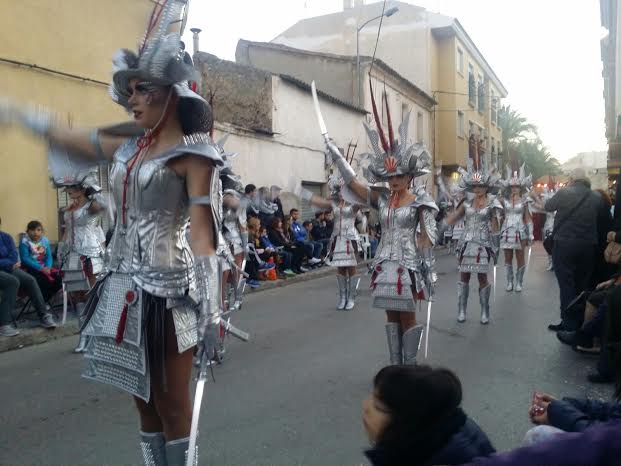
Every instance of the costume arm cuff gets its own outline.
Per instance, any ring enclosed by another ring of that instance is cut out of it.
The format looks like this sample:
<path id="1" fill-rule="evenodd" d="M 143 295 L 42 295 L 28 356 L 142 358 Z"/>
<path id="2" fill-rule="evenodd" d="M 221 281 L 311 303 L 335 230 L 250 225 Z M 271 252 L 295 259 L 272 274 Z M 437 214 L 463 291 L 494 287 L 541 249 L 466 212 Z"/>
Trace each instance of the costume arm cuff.
<path id="1" fill-rule="evenodd" d="M 197 353 L 197 363 L 202 362 L 204 358 L 211 358 L 215 353 L 217 346 L 219 335 L 219 326 L 221 314 L 221 280 L 222 272 L 221 263 L 219 257 L 215 255 L 208 256 L 196 256 L 194 266 L 195 275 L 199 304 L 198 302 L 199 317 L 197 330 L 198 334 L 198 341 L 199 349 Z"/>
<path id="2" fill-rule="evenodd" d="M 356 177 L 355 171 L 353 169 L 345 159 L 336 146 L 333 141 L 330 140 L 327 144 L 327 147 L 332 157 L 332 159 L 340 173 L 346 185 L 350 184 Z"/>

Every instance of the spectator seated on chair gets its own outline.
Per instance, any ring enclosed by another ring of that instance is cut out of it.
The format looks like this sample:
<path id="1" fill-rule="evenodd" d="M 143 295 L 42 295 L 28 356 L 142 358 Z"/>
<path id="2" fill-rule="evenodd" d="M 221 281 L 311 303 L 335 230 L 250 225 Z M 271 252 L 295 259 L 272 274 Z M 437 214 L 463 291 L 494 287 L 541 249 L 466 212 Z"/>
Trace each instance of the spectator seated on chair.
<path id="1" fill-rule="evenodd" d="M 282 250 L 291 254 L 291 268 L 294 273 L 299 274 L 303 273 L 307 271 L 301 265 L 305 255 L 303 247 L 298 247 L 291 241 L 287 229 L 283 226 L 287 224 L 277 217 L 272 220 L 272 221 L 269 227 L 268 234 L 269 241 L 277 248 L 282 248 Z"/>
<path id="2" fill-rule="evenodd" d="M 44 299 L 36 281 L 33 276 L 21 270 L 16 247 L 12 237 L 7 233 L 0 231 L 0 290 L 2 294 L 0 301 L 0 336 L 15 336 L 19 333 L 12 324 L 13 319 L 12 312 L 15 308 L 18 292 L 21 290 L 27 294 L 39 316 L 42 326 L 46 328 L 54 328 L 56 325 L 51 315 L 47 311 Z"/>
<path id="3" fill-rule="evenodd" d="M 309 233 L 309 229 L 305 227 L 298 221 L 300 217 L 299 211 L 296 209 L 291 209 L 290 214 L 292 221 L 291 228 L 295 243 L 297 245 L 304 247 L 308 257 L 308 261 L 310 265 L 315 265 L 321 263 L 321 254 L 323 247 L 321 243 L 314 241 L 308 239 Z"/>
<path id="4" fill-rule="evenodd" d="M 310 231 L 310 236 L 311 234 L 313 240 L 321 243 L 323 247 L 322 251 L 324 255 L 327 254 L 330 244 L 331 240 L 327 225 L 325 218 L 327 212 L 319 212 L 315 214 L 315 219 L 312 223 L 312 227 Z"/>
<path id="5" fill-rule="evenodd" d="M 36 279 L 42 294 L 45 302 L 49 301 L 62 287 L 62 278 L 59 270 L 53 268 L 53 263 L 52 252 L 49 240 L 43 234 L 43 226 L 39 221 L 35 220 L 28 223 L 25 235 L 21 238 L 19 246 L 19 251 L 23 268 Z"/>
<path id="6" fill-rule="evenodd" d="M 274 253 L 277 259 L 276 261 L 279 265 L 279 272 L 284 275 L 295 275 L 295 273 L 291 270 L 293 254 L 290 252 L 276 246 L 270 241 L 266 227 L 261 227 L 260 246 L 269 253 Z"/>

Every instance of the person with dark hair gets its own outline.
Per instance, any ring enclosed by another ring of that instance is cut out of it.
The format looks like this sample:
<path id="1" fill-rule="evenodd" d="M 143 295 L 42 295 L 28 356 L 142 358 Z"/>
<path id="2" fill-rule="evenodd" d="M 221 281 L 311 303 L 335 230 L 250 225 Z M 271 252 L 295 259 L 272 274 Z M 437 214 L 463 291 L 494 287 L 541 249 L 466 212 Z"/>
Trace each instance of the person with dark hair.
<path id="1" fill-rule="evenodd" d="M 2 294 L 0 301 L 0 336 L 9 337 L 18 335 L 19 331 L 13 326 L 11 313 L 15 306 L 18 292 L 21 288 L 26 292 L 39 316 L 42 328 L 55 328 L 56 324 L 52 316 L 47 310 L 43 296 L 35 278 L 31 275 L 20 269 L 20 262 L 13 238 L 7 233 L 0 231 L 0 290 Z"/>
<path id="2" fill-rule="evenodd" d="M 242 204 L 246 207 L 246 214 L 248 218 L 253 217 L 258 217 L 259 212 L 258 208 L 256 204 L 257 191 L 257 187 L 253 184 L 247 184 L 244 189 L 244 196 Z"/>
<path id="3" fill-rule="evenodd" d="M 459 379 L 451 370 L 426 366 L 397 365 L 383 368 L 376 374 L 373 384 L 373 392 L 363 403 L 363 424 L 373 448 L 365 452 L 373 466 L 406 466 L 457 465 L 471 460 L 476 457 L 489 455 L 496 452 L 488 437 L 474 421 L 461 410 L 462 387 Z"/>
<path id="4" fill-rule="evenodd" d="M 25 270 L 35 278 L 43 296 L 45 302 L 49 301 L 62 287 L 62 278 L 59 270 L 53 268 L 53 261 L 52 250 L 48 238 L 44 236 L 43 225 L 38 220 L 32 220 L 27 225 L 26 230 L 26 234 L 22 236 L 19 246 L 19 250 L 22 266 Z"/>
<path id="5" fill-rule="evenodd" d="M 271 222 L 268 229 L 268 238 L 272 244 L 273 244 L 277 247 L 282 247 L 284 251 L 292 253 L 291 266 L 292 271 L 298 274 L 304 273 L 309 270 L 301 266 L 305 255 L 302 247 L 298 247 L 289 239 L 283 226 L 283 220 L 277 217 L 274 217 Z"/>
<path id="6" fill-rule="evenodd" d="M 549 212 L 556 212 L 554 223 L 554 234 L 553 263 L 560 293 L 560 306 L 561 322 L 557 324 L 552 324 L 547 327 L 552 331 L 565 330 L 576 330 L 575 325 L 567 319 L 565 312 L 571 302 L 583 291 L 589 288 L 596 257 L 597 240 L 597 220 L 603 202 L 600 196 L 592 191 L 590 182 L 583 169 L 579 168 L 572 171 L 569 186 L 558 190 L 555 195 L 545 203 L 545 210 Z"/>
<path id="7" fill-rule="evenodd" d="M 290 214 L 292 219 L 291 228 L 292 233 L 295 244 L 305 249 L 309 265 L 316 265 L 321 263 L 321 254 L 323 247 L 321 243 L 309 239 L 309 233 L 302 223 L 299 222 L 300 215 L 298 209 L 291 209 Z"/>
<path id="8" fill-rule="evenodd" d="M 92 339 L 85 352 L 87 364 L 86 378 L 115 386 L 133 395 L 140 419 L 140 445 L 146 465 L 180 466 L 197 463 L 194 447 L 190 448 L 192 409 L 190 390 L 193 359 L 204 375 L 208 363 L 215 357 L 220 340 L 222 269 L 216 251 L 220 243 L 221 190 L 215 177 L 223 164 L 222 155 L 209 136 L 213 123 L 211 106 L 196 91 L 196 71 L 181 39 L 186 0 L 169 0 L 155 6 L 143 41 L 137 53 L 124 48 L 115 55 L 110 93 L 113 100 L 133 115 L 133 123 L 91 130 L 67 128 L 49 111 L 0 102 L 0 123 L 22 125 L 49 144 L 48 163 L 53 176 L 67 166 L 90 167 L 109 162 L 111 191 L 117 211 L 115 230 L 108 249 L 107 273 L 93 288 L 85 309 L 86 317 L 83 333 Z M 190 218 L 192 223 L 190 245 L 185 236 Z"/>

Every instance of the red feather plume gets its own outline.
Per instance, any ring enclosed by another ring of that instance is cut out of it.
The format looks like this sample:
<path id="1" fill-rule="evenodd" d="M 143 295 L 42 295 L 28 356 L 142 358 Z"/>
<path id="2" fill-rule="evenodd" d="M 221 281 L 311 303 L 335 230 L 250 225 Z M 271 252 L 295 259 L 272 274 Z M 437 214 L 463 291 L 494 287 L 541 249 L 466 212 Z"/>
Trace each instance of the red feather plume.
<path id="1" fill-rule="evenodd" d="M 377 128 L 380 139 L 381 145 L 385 152 L 390 152 L 390 147 L 387 141 L 381 125 L 381 121 L 379 117 L 375 100 L 372 86 L 371 79 L 369 79 L 370 90 L 371 94 L 371 98 L 373 113 Z"/>

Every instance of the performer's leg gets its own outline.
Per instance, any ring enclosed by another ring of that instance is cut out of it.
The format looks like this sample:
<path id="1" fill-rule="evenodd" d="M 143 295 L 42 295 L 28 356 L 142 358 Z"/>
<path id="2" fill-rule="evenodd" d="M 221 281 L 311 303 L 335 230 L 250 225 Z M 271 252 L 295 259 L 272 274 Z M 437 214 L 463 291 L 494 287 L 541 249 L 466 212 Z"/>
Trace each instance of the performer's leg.
<path id="1" fill-rule="evenodd" d="M 460 280 L 457 284 L 458 313 L 458 322 L 463 323 L 466 319 L 466 313 L 467 305 L 469 294 L 469 283 L 471 274 L 463 272 L 460 275 Z"/>
<path id="2" fill-rule="evenodd" d="M 512 261 L 513 261 L 513 249 L 504 249 L 505 264 L 506 272 L 506 291 L 508 292 L 513 291 L 514 287 L 514 274 Z"/>
<path id="3" fill-rule="evenodd" d="M 345 309 L 349 310 L 353 309 L 355 305 L 355 301 L 357 290 L 358 277 L 356 277 L 356 267 L 351 266 L 346 268 L 345 268 L 347 275 L 347 301 Z"/>
<path id="4" fill-rule="evenodd" d="M 339 301 L 337 305 L 337 309 L 341 310 L 345 309 L 347 302 L 347 286 L 348 280 L 347 271 L 347 267 L 337 267 L 337 280 L 339 292 Z"/>
<path id="5" fill-rule="evenodd" d="M 416 365 L 416 358 L 422 337 L 423 331 L 423 326 L 416 323 L 416 316 L 415 312 L 398 312 L 399 315 L 403 332 L 402 340 L 403 356 L 403 364 Z"/>
<path id="6" fill-rule="evenodd" d="M 479 294 L 481 309 L 481 323 L 486 325 L 489 321 L 490 309 L 490 305 L 491 285 L 489 284 L 487 274 L 481 273 L 478 274 L 479 288 Z"/>
<path id="7" fill-rule="evenodd" d="M 402 333 L 399 312 L 395 311 L 386 311 L 387 316 L 386 333 L 390 359 L 390 363 L 394 365 L 403 364 L 402 343 Z"/>
<path id="8" fill-rule="evenodd" d="M 525 261 L 525 256 L 524 252 L 527 246 L 526 241 L 522 241 L 522 250 L 516 250 L 516 254 L 517 266 L 515 291 L 517 292 L 521 292 L 523 288 L 523 283 L 524 275 L 526 270 Z"/>

